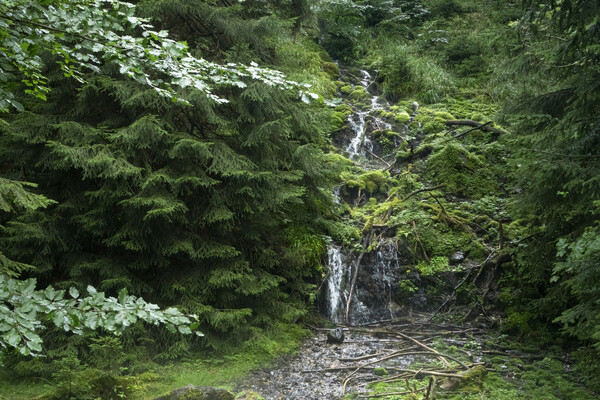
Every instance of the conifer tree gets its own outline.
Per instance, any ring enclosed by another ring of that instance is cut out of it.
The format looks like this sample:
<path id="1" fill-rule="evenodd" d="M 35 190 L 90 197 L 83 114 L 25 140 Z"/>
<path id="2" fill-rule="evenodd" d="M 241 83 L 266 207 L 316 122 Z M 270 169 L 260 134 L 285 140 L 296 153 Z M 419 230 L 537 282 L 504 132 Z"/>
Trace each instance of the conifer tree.
<path id="1" fill-rule="evenodd" d="M 279 320 L 293 320 L 305 312 L 313 278 L 318 272 L 330 200 L 331 183 L 337 173 L 335 159 L 323 152 L 330 111 L 297 101 L 297 92 L 286 92 L 264 82 L 254 81 L 241 88 L 221 88 L 214 93 L 229 103 L 220 104 L 192 87 L 176 92 L 184 102 L 172 102 L 153 89 L 125 78 L 113 64 L 104 64 L 98 73 L 86 75 L 83 84 L 67 78 L 56 67 L 47 71 L 52 89 L 45 103 L 31 103 L 26 111 L 11 117 L 0 138 L 3 159 L 8 160 L 7 174 L 22 171 L 23 179 L 39 184 L 39 192 L 58 203 L 46 209 L 28 212 L 6 223 L 1 248 L 12 258 L 35 266 L 38 282 L 84 290 L 89 283 L 111 294 L 125 287 L 131 293 L 162 305 L 177 305 L 183 312 L 198 315 L 209 344 L 216 345 L 222 340 L 246 340 L 256 327 L 265 327 Z M 166 27 L 180 40 L 187 40 L 193 54 L 210 54 L 213 62 L 248 62 L 255 59 L 263 64 L 285 65 L 281 55 L 291 47 L 314 66 L 314 56 L 294 43 L 288 19 L 298 12 L 284 3 L 249 1 L 234 6 L 214 5 L 201 1 L 177 2 L 168 0 L 141 3 L 140 11 Z"/>

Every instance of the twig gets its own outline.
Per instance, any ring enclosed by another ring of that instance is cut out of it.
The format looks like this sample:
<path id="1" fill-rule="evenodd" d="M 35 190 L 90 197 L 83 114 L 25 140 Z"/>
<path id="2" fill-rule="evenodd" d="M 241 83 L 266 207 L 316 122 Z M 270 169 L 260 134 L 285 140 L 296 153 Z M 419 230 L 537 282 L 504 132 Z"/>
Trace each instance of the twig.
<path id="1" fill-rule="evenodd" d="M 386 161 L 369 150 L 365 148 L 364 150 L 372 156 L 376 158 L 381 161 L 387 165 L 387 169 L 391 168 L 394 165 L 392 164 L 391 164 Z"/>
<path id="2" fill-rule="evenodd" d="M 473 126 L 476 128 L 457 136 L 452 138 L 457 138 L 471 131 L 475 130 L 480 129 L 484 131 L 491 132 L 499 134 L 506 134 L 509 133 L 501 129 L 495 128 L 488 125 L 492 123 L 492 121 L 488 122 L 489 123 L 482 124 L 476 121 L 470 120 L 446 120 L 445 124 L 450 126 L 459 125 Z"/>
<path id="3" fill-rule="evenodd" d="M 459 360 L 454 357 L 446 355 L 444 355 L 409 336 L 404 334 L 401 332 L 397 332 L 397 334 L 401 337 L 411 341 L 440 357 L 442 361 L 448 365 L 450 365 L 450 363 L 445 358 L 449 358 L 461 365 L 461 366 L 466 369 L 470 369 L 463 362 Z"/>
<path id="4" fill-rule="evenodd" d="M 416 393 L 412 390 L 408 390 L 410 391 L 398 392 L 394 392 L 377 394 L 363 395 L 359 395 L 358 398 L 374 398 L 390 396 L 406 395 L 407 394 Z M 418 391 L 416 392 L 420 392 L 424 390 L 425 390 L 425 388 L 421 388 L 416 390 Z"/>
<path id="5" fill-rule="evenodd" d="M 349 318 L 349 312 L 351 303 L 353 296 L 355 286 L 361 261 L 369 245 L 371 238 L 372 234 L 370 231 L 363 240 L 363 247 L 361 253 L 358 258 L 355 265 L 354 272 L 349 293 L 345 311 L 345 319 L 346 323 L 350 323 Z"/>
<path id="6" fill-rule="evenodd" d="M 406 201 L 407 200 L 413 196 L 419 193 L 427 191 L 431 191 L 439 189 L 445 186 L 445 184 L 441 184 L 434 187 L 420 189 L 413 192 L 404 198 L 402 201 Z"/>
<path id="7" fill-rule="evenodd" d="M 444 302 L 431 316 L 428 321 L 431 321 L 444 306 L 455 296 L 457 289 L 461 287 L 464 284 L 471 274 L 471 273 L 475 267 L 471 268 L 470 268 L 468 272 L 462 281 L 454 287 L 452 294 L 447 298 Z"/>

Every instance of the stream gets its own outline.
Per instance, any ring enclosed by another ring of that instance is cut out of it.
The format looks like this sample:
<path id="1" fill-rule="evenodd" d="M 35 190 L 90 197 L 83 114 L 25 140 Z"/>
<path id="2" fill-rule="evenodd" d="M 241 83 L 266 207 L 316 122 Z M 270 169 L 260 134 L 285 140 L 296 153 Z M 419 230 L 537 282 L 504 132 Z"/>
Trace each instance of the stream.
<path id="1" fill-rule="evenodd" d="M 394 373 L 417 373 L 410 366 L 417 364 L 423 366 L 440 364 L 440 358 L 432 347 L 434 342 L 437 347 L 454 346 L 480 348 L 477 335 L 483 331 L 476 328 L 435 325 L 428 322 L 429 316 L 412 310 L 423 307 L 424 303 L 417 292 L 407 304 L 400 305 L 391 300 L 408 261 L 402 257 L 404 252 L 392 238 L 386 238 L 382 235 L 376 249 L 365 253 L 361 260 L 354 251 L 335 243 L 330 244 L 327 252 L 328 272 L 319 305 L 322 315 L 343 329 L 344 337 L 343 343 L 328 343 L 329 329 L 313 328 L 312 333 L 301 345 L 297 354 L 284 357 L 269 368 L 256 371 L 237 384 L 239 389 L 252 389 L 267 399 L 302 399 L 307 400 L 340 399 L 346 394 L 367 398 L 368 384 Z M 355 88 L 363 87 L 369 96 L 360 107 L 350 103 L 354 111 L 348 118 L 347 131 L 337 139 L 337 148 L 366 171 L 386 167 L 384 160 L 375 153 L 377 149 L 369 135 L 375 130 L 394 130 L 401 139 L 409 131 L 406 124 L 395 126 L 380 117 L 380 110 L 388 111 L 389 104 L 376 93 L 376 86 L 370 73 L 360 69 L 360 76 L 348 79 Z M 464 362 L 475 366 L 481 359 L 480 355 L 465 351 L 467 357 Z M 352 299 L 348 308 L 352 275 L 358 267 L 358 274 Z M 335 202 L 339 204 L 342 200 L 338 186 L 333 194 Z M 346 306 L 348 310 L 348 321 L 346 321 Z M 406 390 L 423 390 L 415 387 Z"/>

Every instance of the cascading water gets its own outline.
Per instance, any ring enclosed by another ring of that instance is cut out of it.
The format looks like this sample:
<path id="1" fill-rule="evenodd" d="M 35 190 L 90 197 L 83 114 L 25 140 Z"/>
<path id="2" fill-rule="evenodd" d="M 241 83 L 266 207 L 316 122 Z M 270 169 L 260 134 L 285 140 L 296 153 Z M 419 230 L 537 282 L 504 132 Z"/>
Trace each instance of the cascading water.
<path id="1" fill-rule="evenodd" d="M 399 263 L 395 246 L 391 240 L 384 240 L 376 252 L 369 253 L 362 259 L 358 274 L 356 286 L 349 310 L 348 321 L 346 321 L 345 311 L 348 299 L 352 279 L 351 275 L 356 267 L 356 258 L 346 253 L 342 247 L 336 244 L 330 244 L 328 251 L 328 272 L 324 313 L 333 323 L 349 323 L 353 325 L 365 324 L 397 317 L 392 297 L 399 274 Z"/>
<path id="2" fill-rule="evenodd" d="M 344 257 L 342 253 L 342 249 L 340 245 L 330 244 L 328 251 L 328 266 L 329 268 L 327 282 L 327 295 L 326 299 L 327 305 L 327 316 L 332 322 L 339 323 L 343 321 L 344 317 L 344 305 L 347 298 L 347 294 L 344 290 L 348 283 L 348 278 L 347 267 L 344 262 Z"/>
<path id="3" fill-rule="evenodd" d="M 373 144 L 367 133 L 368 128 L 367 116 L 370 116 L 370 122 L 375 129 L 388 130 L 392 128 L 391 124 L 381 119 L 376 113 L 376 111 L 384 109 L 384 105 L 382 105 L 380 97 L 376 95 L 372 95 L 370 101 L 370 108 L 357 110 L 348 118 L 349 126 L 353 133 L 352 137 L 346 148 L 346 152 L 349 153 L 349 158 L 354 161 L 358 160 L 361 157 L 365 157 L 367 153 L 372 154 L 373 150 Z M 362 77 L 359 84 L 364 88 L 366 92 L 369 92 L 369 87 L 373 84 L 371 75 L 366 70 L 360 70 Z M 388 103 L 384 101 L 386 107 Z"/>

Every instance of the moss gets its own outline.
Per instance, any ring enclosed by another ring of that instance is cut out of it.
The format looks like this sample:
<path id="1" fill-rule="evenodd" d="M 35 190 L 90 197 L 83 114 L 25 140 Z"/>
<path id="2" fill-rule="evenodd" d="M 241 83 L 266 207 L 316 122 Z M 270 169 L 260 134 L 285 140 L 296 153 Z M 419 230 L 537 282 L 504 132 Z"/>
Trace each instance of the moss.
<path id="1" fill-rule="evenodd" d="M 352 91 L 349 95 L 349 98 L 353 100 L 360 100 L 365 99 L 368 95 L 368 94 L 363 87 L 358 87 Z"/>
<path id="2" fill-rule="evenodd" d="M 264 397 L 260 396 L 259 394 L 255 392 L 250 390 L 246 390 L 246 391 L 239 393 L 235 398 L 235 400 L 265 400 Z"/>
<path id="3" fill-rule="evenodd" d="M 446 127 L 445 122 L 446 120 L 440 117 L 434 117 L 434 118 L 424 123 L 422 128 L 425 133 L 431 135 L 429 134 L 439 133 L 445 131 Z"/>
<path id="4" fill-rule="evenodd" d="M 462 390 L 478 391 L 482 390 L 483 382 L 487 374 L 487 369 L 482 365 L 478 365 L 468 370 L 463 375 L 462 373 L 463 378 L 459 386 L 464 389 Z"/>
<path id="5" fill-rule="evenodd" d="M 339 105 L 335 108 L 335 111 L 340 112 L 341 112 L 347 116 L 351 114 L 352 114 L 353 111 L 350 105 L 344 103 Z"/>
<path id="6" fill-rule="evenodd" d="M 337 88 L 340 89 L 342 87 L 346 85 L 347 84 L 341 81 L 337 80 L 334 83 Z"/>
<path id="7" fill-rule="evenodd" d="M 434 113 L 434 116 L 438 118 L 442 118 L 444 120 L 452 120 L 456 119 L 453 115 L 448 112 L 443 111 L 439 111 Z"/>
<path id="8" fill-rule="evenodd" d="M 345 94 L 350 94 L 353 90 L 352 86 L 350 85 L 345 85 L 347 86 L 342 86 L 340 89 L 341 92 Z"/>
<path id="9" fill-rule="evenodd" d="M 323 62 L 322 67 L 323 71 L 327 73 L 332 79 L 334 79 L 338 78 L 340 74 L 338 66 L 335 63 L 331 62 Z"/>
<path id="10" fill-rule="evenodd" d="M 389 374 L 387 370 L 385 368 L 381 367 L 375 367 L 373 370 L 373 374 L 379 376 L 384 376 Z"/>
<path id="11" fill-rule="evenodd" d="M 486 117 L 482 114 L 478 112 L 474 112 L 476 113 L 471 114 L 469 118 L 470 119 L 478 122 L 482 122 L 486 120 Z"/>
<path id="12" fill-rule="evenodd" d="M 494 176 L 490 173 L 489 168 L 483 161 L 482 158 L 466 150 L 462 145 L 455 143 L 451 143 L 441 150 L 436 152 L 428 158 L 426 176 L 432 180 L 435 184 L 445 184 L 447 191 L 456 195 L 477 199 L 487 195 L 496 193 L 498 184 Z"/>
<path id="13" fill-rule="evenodd" d="M 405 111 L 401 111 L 394 116 L 394 118 L 397 123 L 402 123 L 402 124 L 406 123 L 410 121 L 410 115 Z"/>

